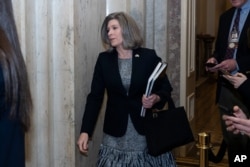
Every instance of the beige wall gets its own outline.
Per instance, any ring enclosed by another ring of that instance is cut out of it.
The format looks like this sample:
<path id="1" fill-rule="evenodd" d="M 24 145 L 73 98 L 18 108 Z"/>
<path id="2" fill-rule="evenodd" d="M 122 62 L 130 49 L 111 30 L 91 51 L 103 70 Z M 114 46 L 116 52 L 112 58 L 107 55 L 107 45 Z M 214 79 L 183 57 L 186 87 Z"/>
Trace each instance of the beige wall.
<path id="1" fill-rule="evenodd" d="M 26 138 L 26 161 L 27 167 L 70 167 L 83 165 L 84 166 L 90 166 L 91 160 L 82 157 L 76 148 L 76 141 L 79 134 L 81 121 L 86 95 L 89 90 L 94 65 L 98 53 L 102 50 L 102 46 L 100 42 L 99 32 L 101 22 L 105 16 L 105 1 L 93 0 L 89 1 L 83 0 L 13 0 L 14 10 L 22 49 L 25 57 L 28 70 L 34 106 L 34 111 L 32 115 L 32 127 Z M 97 150 L 97 147 L 93 147 L 93 151 Z"/>
<path id="2" fill-rule="evenodd" d="M 196 0 L 197 5 L 196 12 L 197 21 L 196 22 L 196 33 L 199 34 L 208 34 L 214 36 L 218 35 L 217 34 L 218 25 L 219 19 L 220 14 L 224 12 L 230 5 L 229 0 Z"/>

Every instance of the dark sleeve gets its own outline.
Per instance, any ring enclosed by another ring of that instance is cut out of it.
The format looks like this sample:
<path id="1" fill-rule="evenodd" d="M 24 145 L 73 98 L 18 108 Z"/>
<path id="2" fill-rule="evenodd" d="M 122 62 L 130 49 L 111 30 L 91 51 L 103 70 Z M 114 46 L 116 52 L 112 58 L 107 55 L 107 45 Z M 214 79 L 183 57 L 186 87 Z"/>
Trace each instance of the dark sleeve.
<path id="1" fill-rule="evenodd" d="M 154 108 L 160 109 L 163 108 L 168 99 L 168 97 L 171 97 L 171 93 L 173 89 L 170 83 L 166 74 L 162 74 L 164 75 L 159 78 L 158 78 L 155 84 L 154 88 L 152 92 L 156 94 L 160 97 L 161 101 L 155 104 L 153 107 Z"/>
<path id="2" fill-rule="evenodd" d="M 101 65 L 100 54 L 97 61 L 97 62 L 95 66 L 93 77 L 91 85 L 91 90 L 87 97 L 87 98 L 84 115 L 83 116 L 81 129 L 81 133 L 84 132 L 89 133 L 87 134 L 91 137 L 95 127 L 97 120 L 102 104 L 104 96 L 105 86 L 104 84 L 102 70 Z"/>
<path id="3" fill-rule="evenodd" d="M 250 104 L 250 79 L 247 79 L 246 81 L 242 83 L 238 89 L 239 92 L 242 96 L 244 100 L 247 105 Z M 250 111 L 250 108 L 249 109 Z"/>
<path id="4" fill-rule="evenodd" d="M 228 35 L 230 27 L 231 21 L 230 22 L 226 20 L 230 20 L 227 18 L 229 17 L 228 14 L 225 13 L 220 16 L 218 26 L 218 30 L 217 36 L 215 42 L 215 48 L 212 57 L 216 57 L 214 58 L 220 63 L 223 59 L 227 47 Z"/>
<path id="5" fill-rule="evenodd" d="M 152 93 L 157 94 L 160 98 L 161 99 L 160 102 L 156 103 L 153 107 L 154 108 L 160 109 L 164 107 L 166 102 L 167 102 L 168 97 L 172 96 L 171 95 L 171 93 L 173 89 L 169 81 L 168 77 L 166 73 L 166 72 L 167 67 L 160 75 L 155 82 L 154 85 L 152 92 Z M 161 59 L 157 56 L 160 59 L 157 61 L 161 61 Z"/>

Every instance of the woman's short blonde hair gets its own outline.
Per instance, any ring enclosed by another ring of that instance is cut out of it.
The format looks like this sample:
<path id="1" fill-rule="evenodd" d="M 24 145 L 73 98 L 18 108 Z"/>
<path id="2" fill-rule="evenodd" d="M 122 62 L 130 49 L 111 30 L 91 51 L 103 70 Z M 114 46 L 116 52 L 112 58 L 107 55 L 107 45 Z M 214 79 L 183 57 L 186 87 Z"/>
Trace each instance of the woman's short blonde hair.
<path id="1" fill-rule="evenodd" d="M 107 28 L 109 21 L 114 19 L 118 21 L 120 25 L 122 30 L 123 44 L 124 49 L 135 49 L 142 46 L 143 44 L 143 39 L 141 35 L 141 33 L 138 26 L 133 18 L 127 14 L 123 12 L 114 12 L 116 13 L 112 13 L 107 16 L 106 17 L 102 25 L 101 30 L 101 35 L 102 41 L 104 45 L 106 48 L 111 50 L 113 49 L 108 38 L 108 32 Z"/>

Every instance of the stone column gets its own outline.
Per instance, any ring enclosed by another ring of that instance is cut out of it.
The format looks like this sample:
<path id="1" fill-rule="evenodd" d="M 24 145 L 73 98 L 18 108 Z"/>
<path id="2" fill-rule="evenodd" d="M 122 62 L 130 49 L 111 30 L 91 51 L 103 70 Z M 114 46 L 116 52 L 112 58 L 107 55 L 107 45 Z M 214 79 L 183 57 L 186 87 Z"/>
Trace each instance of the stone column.
<path id="1" fill-rule="evenodd" d="M 103 49 L 100 40 L 100 24 L 105 16 L 105 0 L 102 4 L 97 0 L 88 1 L 80 0 L 12 0 L 14 9 L 15 17 L 21 44 L 28 70 L 34 107 L 32 115 L 32 126 L 30 131 L 26 136 L 26 161 L 27 167 L 67 167 L 80 166 L 80 162 L 83 166 L 91 166 L 95 160 L 90 160 L 85 157 L 81 156 L 76 148 L 76 141 L 79 135 L 81 120 L 84 110 L 84 106 L 86 95 L 89 91 L 92 74 L 97 55 Z M 99 147 L 99 142 L 90 144 L 93 150 L 89 153 L 95 155 Z M 95 142 L 101 139 L 101 134 L 96 136 Z"/>

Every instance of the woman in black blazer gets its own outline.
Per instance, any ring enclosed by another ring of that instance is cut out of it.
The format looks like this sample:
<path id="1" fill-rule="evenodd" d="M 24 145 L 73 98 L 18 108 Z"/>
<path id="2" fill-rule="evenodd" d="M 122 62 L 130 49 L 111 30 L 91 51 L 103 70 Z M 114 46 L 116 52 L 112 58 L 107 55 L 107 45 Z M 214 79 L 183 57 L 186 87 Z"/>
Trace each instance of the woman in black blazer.
<path id="1" fill-rule="evenodd" d="M 171 151 L 157 157 L 153 157 L 148 154 L 143 124 L 143 117 L 140 116 L 142 106 L 147 109 L 156 108 L 160 109 L 164 106 L 168 98 L 171 94 L 172 88 L 166 75 L 165 74 L 158 78 L 153 88 L 152 93 L 148 98 L 144 94 L 146 89 L 147 81 L 156 66 L 161 59 L 156 54 L 154 50 L 141 47 L 143 42 L 138 26 L 132 18 L 123 12 L 109 14 L 104 20 L 101 31 L 102 42 L 107 46 L 108 50 L 99 54 L 95 67 L 91 87 L 91 91 L 88 95 L 82 122 L 81 133 L 77 143 L 80 151 L 87 154 L 88 148 L 88 142 L 93 133 L 97 118 L 102 105 L 105 90 L 107 94 L 107 100 L 103 130 L 104 134 L 102 143 L 100 148 L 97 166 L 105 166 L 109 167 L 114 166 L 139 166 L 143 167 L 150 166 L 164 166 L 169 167 L 176 166 Z"/>

